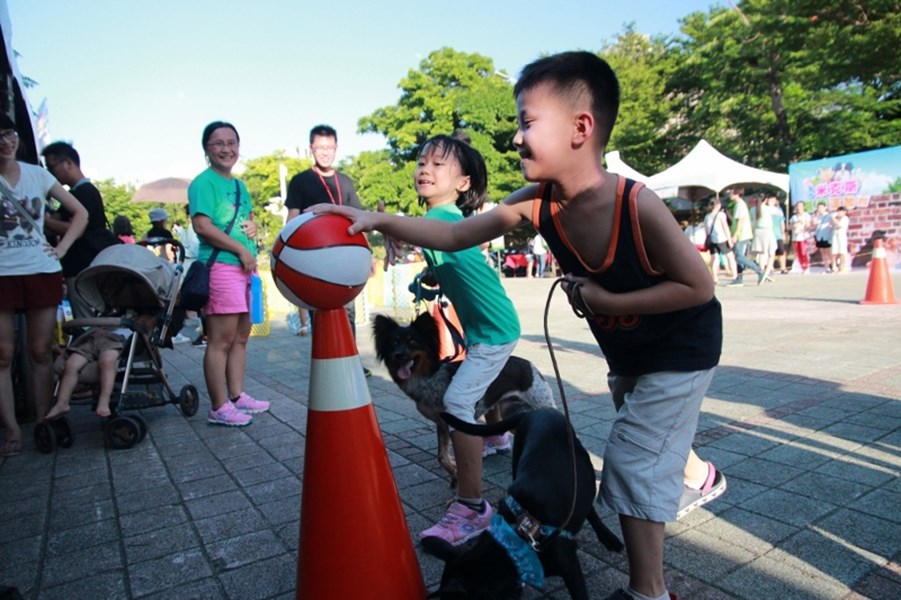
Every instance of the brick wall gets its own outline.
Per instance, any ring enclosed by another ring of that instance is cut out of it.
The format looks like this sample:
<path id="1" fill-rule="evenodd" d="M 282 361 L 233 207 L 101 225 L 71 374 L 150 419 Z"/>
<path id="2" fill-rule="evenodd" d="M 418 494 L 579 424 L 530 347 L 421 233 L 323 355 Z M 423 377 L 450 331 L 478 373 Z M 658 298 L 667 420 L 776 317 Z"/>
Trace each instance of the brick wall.
<path id="1" fill-rule="evenodd" d="M 857 266 L 865 266 L 869 261 L 875 237 L 882 237 L 886 248 L 890 265 L 896 265 L 901 258 L 901 198 L 901 194 L 871 196 L 868 203 L 864 206 L 855 206 L 848 211 L 849 223 L 849 250 L 853 258 L 852 265 Z"/>

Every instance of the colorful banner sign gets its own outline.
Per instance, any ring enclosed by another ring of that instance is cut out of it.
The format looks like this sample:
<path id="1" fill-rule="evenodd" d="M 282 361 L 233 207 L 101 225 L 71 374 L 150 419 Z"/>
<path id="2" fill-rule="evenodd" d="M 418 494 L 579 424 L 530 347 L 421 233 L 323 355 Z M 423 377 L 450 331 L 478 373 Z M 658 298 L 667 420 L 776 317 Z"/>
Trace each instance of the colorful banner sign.
<path id="1" fill-rule="evenodd" d="M 825 202 L 830 211 L 842 205 L 850 209 L 868 207 L 871 197 L 901 192 L 901 146 L 790 164 L 788 169 L 790 178 L 790 195 L 792 204 L 803 200 L 811 211 L 819 202 Z"/>

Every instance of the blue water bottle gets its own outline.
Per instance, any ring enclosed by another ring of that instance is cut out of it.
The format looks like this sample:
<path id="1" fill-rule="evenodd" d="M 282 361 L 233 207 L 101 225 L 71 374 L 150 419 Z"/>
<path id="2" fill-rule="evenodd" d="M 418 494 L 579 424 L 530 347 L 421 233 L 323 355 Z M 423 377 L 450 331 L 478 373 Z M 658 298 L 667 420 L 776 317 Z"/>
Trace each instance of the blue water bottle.
<path id="1" fill-rule="evenodd" d="M 257 273 L 253 273 L 251 277 L 250 312 L 251 324 L 259 324 L 264 322 L 264 306 L 262 284 L 261 279 Z"/>

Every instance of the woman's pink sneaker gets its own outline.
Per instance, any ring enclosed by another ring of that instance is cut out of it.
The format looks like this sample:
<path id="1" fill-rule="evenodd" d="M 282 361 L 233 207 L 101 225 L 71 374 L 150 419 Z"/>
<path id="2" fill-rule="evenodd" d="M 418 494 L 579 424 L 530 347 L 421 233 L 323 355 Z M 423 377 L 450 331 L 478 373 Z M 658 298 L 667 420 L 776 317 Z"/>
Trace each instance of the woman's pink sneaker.
<path id="1" fill-rule="evenodd" d="M 210 409 L 208 415 L 208 424 L 238 427 L 249 425 L 252 421 L 252 417 L 238 410 L 232 401 L 226 401 L 218 410 Z"/>
<path id="2" fill-rule="evenodd" d="M 244 392 L 242 392 L 234 403 L 238 410 L 246 414 L 255 414 L 264 412 L 269 410 L 270 404 L 268 401 L 263 401 L 255 399 Z"/>

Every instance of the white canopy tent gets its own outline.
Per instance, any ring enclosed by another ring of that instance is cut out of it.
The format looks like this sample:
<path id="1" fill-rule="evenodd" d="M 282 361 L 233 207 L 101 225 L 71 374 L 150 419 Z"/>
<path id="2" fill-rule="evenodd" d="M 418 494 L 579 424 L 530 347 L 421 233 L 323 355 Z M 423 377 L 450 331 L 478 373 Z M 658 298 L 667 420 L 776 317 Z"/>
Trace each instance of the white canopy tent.
<path id="1" fill-rule="evenodd" d="M 703 139 L 681 160 L 667 169 L 648 178 L 647 184 L 652 190 L 659 191 L 674 187 L 703 187 L 718 194 L 730 186 L 753 183 L 773 186 L 789 194 L 789 175 L 777 173 L 751 167 L 728 158 Z"/>
<path id="2" fill-rule="evenodd" d="M 648 185 L 648 182 L 651 178 L 639 172 L 623 161 L 618 150 L 605 154 L 605 161 L 607 170 L 611 172 L 634 180 Z M 667 188 L 654 190 L 661 198 L 676 198 L 678 195 L 678 188 L 674 186 Z M 685 208 L 680 205 L 676 208 Z"/>
<path id="3" fill-rule="evenodd" d="M 605 161 L 607 170 L 642 183 L 647 183 L 649 176 L 644 175 L 639 172 L 626 163 L 621 158 L 619 150 L 605 153 Z"/>

